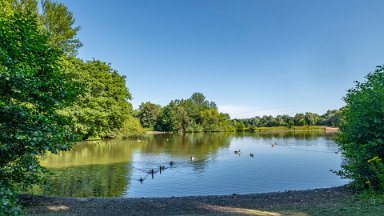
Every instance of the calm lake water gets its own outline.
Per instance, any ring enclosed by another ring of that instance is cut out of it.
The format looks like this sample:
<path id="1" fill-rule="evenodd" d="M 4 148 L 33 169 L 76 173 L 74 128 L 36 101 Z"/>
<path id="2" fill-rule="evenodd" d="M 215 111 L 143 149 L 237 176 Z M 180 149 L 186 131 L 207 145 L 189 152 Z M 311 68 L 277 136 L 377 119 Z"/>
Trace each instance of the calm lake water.
<path id="1" fill-rule="evenodd" d="M 348 180 L 342 179 L 330 171 L 339 169 L 342 162 L 342 158 L 334 141 L 336 135 L 317 132 L 286 133 L 263 133 L 227 134 L 223 133 L 174 135 L 168 134 L 152 135 L 139 139 L 114 140 L 91 142 L 84 142 L 77 144 L 73 150 L 55 155 L 48 155 L 41 160 L 41 164 L 49 169 L 51 173 L 48 183 L 43 187 L 34 187 L 30 193 L 58 196 L 83 197 L 159 197 L 201 195 L 216 195 L 254 193 L 329 187 L 347 184 Z M 160 165 L 165 168 L 160 172 Z M 240 149 L 240 154 L 234 153 Z M 170 161 L 175 162 L 171 167 Z M 154 174 L 150 173 L 153 168 Z"/>

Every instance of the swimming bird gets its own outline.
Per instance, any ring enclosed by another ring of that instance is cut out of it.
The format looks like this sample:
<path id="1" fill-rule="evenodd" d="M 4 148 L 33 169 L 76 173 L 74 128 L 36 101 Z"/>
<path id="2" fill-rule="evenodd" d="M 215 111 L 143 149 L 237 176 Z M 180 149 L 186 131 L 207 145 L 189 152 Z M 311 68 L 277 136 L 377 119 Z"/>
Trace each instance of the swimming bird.
<path id="1" fill-rule="evenodd" d="M 235 150 L 234 153 L 236 154 L 240 154 L 241 150 L 239 149 L 240 150 Z"/>
<path id="2" fill-rule="evenodd" d="M 254 154 L 252 153 L 250 153 L 250 157 L 254 157 Z"/>
<path id="3" fill-rule="evenodd" d="M 176 163 L 174 161 L 170 161 L 169 164 L 171 166 L 172 166 Z"/>
<path id="4" fill-rule="evenodd" d="M 276 146 L 277 146 L 277 142 L 276 141 L 273 145 L 272 143 L 272 148 Z"/>
<path id="5" fill-rule="evenodd" d="M 190 157 L 191 161 L 194 161 L 196 158 L 193 156 Z"/>

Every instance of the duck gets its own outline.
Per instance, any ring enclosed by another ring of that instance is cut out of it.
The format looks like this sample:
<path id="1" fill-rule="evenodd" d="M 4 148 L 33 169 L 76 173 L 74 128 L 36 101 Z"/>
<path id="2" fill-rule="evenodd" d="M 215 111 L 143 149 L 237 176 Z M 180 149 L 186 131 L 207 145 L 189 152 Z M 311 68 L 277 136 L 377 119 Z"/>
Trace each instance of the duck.
<path id="1" fill-rule="evenodd" d="M 254 157 L 254 154 L 252 153 L 250 153 L 250 157 Z"/>
<path id="2" fill-rule="evenodd" d="M 241 150 L 239 149 L 240 150 L 235 150 L 234 153 L 236 154 L 240 154 Z"/>

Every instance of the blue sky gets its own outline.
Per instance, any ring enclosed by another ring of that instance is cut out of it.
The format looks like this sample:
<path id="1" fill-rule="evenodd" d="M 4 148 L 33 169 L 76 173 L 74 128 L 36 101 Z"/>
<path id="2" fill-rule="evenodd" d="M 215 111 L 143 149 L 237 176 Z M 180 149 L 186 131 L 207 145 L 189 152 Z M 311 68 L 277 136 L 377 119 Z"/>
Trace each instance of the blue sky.
<path id="1" fill-rule="evenodd" d="M 342 107 L 346 90 L 352 87 L 355 80 L 363 81 L 366 74 L 374 70 L 375 65 L 384 64 L 384 12 L 384 1 L 380 0 L 234 0 L 110 0 L 61 0 L 73 13 L 77 24 L 82 27 L 78 36 L 84 45 L 79 52 L 79 57 L 86 60 L 94 58 L 110 63 L 119 73 L 126 76 L 127 86 L 134 97 L 132 103 L 135 109 L 143 102 L 150 101 L 164 106 L 174 99 L 189 98 L 193 92 L 202 92 L 208 100 L 214 100 L 218 105 L 220 111 L 229 113 L 233 118 L 253 117 L 257 115 L 294 114 L 298 112 L 315 112 L 321 114 L 328 110 Z"/>

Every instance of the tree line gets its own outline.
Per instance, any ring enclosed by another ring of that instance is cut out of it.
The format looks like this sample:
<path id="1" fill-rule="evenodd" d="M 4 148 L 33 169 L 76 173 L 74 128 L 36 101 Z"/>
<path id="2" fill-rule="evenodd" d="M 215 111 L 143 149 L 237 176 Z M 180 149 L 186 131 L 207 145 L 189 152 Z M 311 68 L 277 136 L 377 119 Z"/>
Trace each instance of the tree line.
<path id="1" fill-rule="evenodd" d="M 257 116 L 252 118 L 240 119 L 231 119 L 228 113 L 220 113 L 215 102 L 206 100 L 205 96 L 201 93 L 196 92 L 189 99 L 181 99 L 172 101 L 164 107 L 150 102 L 142 103 L 135 114 L 140 120 L 141 125 L 145 128 L 161 131 L 186 133 L 201 132 L 246 131 L 254 131 L 259 127 L 270 127 L 281 126 L 285 127 L 302 126 L 309 125 L 328 126 L 339 127 L 341 120 L 341 114 L 340 110 L 328 110 L 325 114 L 321 115 L 309 112 L 303 113 L 298 113 L 294 116 L 284 115 L 278 115 L 275 117 L 266 115 L 261 117 Z"/>
<path id="2" fill-rule="evenodd" d="M 341 114 L 340 110 L 328 110 L 327 112 L 321 115 L 314 113 L 309 112 L 303 113 L 298 113 L 293 116 L 285 115 L 278 115 L 274 117 L 270 115 L 258 116 L 252 118 L 240 119 L 234 119 L 233 122 L 237 130 L 246 130 L 253 131 L 260 127 L 273 127 L 280 126 L 289 128 L 295 126 L 324 126 L 339 127 L 341 120 Z"/>

